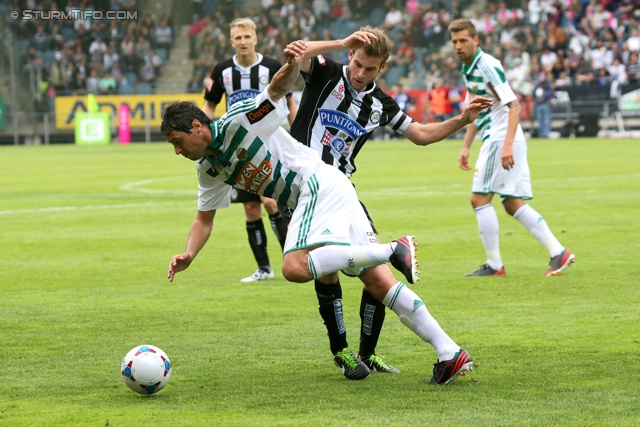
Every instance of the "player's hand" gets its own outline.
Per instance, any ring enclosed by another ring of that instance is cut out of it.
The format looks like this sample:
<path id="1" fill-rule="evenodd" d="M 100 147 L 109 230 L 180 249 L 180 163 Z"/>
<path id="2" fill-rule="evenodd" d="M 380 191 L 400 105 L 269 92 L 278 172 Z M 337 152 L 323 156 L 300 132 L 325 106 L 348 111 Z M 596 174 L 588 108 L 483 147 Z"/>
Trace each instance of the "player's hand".
<path id="1" fill-rule="evenodd" d="M 469 149 L 465 147 L 463 147 L 460 154 L 458 161 L 459 161 L 459 167 L 464 170 L 469 170 L 471 169 L 469 165 L 468 164 L 469 153 Z"/>
<path id="2" fill-rule="evenodd" d="M 462 113 L 468 123 L 471 123 L 477 118 L 481 111 L 494 105 L 494 102 L 490 99 L 485 97 L 477 96 L 472 98 L 465 107 Z"/>
<path id="3" fill-rule="evenodd" d="M 343 48 L 351 50 L 356 50 L 362 47 L 366 44 L 370 44 L 372 40 L 377 40 L 377 37 L 373 34 L 369 32 L 363 31 L 357 31 L 352 34 L 346 38 L 342 40 L 342 44 Z"/>
<path id="4" fill-rule="evenodd" d="M 303 58 L 305 50 L 306 50 L 307 46 L 305 42 L 301 40 L 299 40 L 291 43 L 286 46 L 283 52 L 287 63 L 290 64 L 295 64 L 301 62 Z"/>
<path id="5" fill-rule="evenodd" d="M 170 262 L 168 268 L 168 278 L 170 282 L 174 282 L 173 281 L 175 274 L 188 268 L 192 261 L 193 261 L 193 257 L 186 253 L 184 253 L 179 255 L 175 255 Z"/>
<path id="6" fill-rule="evenodd" d="M 504 169 L 508 170 L 512 169 L 515 163 L 513 151 L 513 147 L 511 145 L 507 145 L 505 144 L 502 151 L 501 158 L 501 163 Z"/>

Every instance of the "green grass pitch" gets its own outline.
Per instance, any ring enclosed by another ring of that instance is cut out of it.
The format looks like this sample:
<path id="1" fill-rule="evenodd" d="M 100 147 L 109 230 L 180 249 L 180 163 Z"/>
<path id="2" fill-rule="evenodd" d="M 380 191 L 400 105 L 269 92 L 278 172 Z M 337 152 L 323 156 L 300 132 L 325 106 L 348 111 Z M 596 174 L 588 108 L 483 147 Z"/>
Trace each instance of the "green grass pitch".
<path id="1" fill-rule="evenodd" d="M 508 275 L 503 278 L 464 278 L 463 274 L 478 267 L 485 259 L 469 197 L 472 174 L 456 167 L 461 141 L 451 140 L 420 148 L 404 140 L 368 144 L 359 157 L 353 181 L 385 242 L 409 233 L 416 235 L 423 280 L 412 286 L 447 332 L 474 357 L 477 370 L 445 387 L 425 386 L 437 357 L 432 347 L 416 338 L 389 309 L 377 352 L 402 371 L 401 375 L 374 374 L 360 382 L 347 381 L 333 365 L 312 284 L 291 284 L 281 279 L 279 245 L 268 228 L 270 256 L 278 278 L 266 283 L 240 284 L 255 268 L 247 241 L 241 205 L 218 211 L 211 240 L 192 265 L 170 284 L 165 275 L 170 258 L 183 250 L 196 209 L 196 181 L 194 163 L 176 156 L 167 143 L 97 146 L 0 147 L 0 261 L 0 426 L 309 426 L 510 425 L 635 426 L 640 424 L 640 261 L 640 167 L 640 141 L 628 139 L 529 140 L 534 197 L 530 204 L 543 215 L 560 241 L 577 254 L 577 262 L 560 277 L 543 277 L 549 261 L 547 251 L 495 202 L 501 224 L 501 249 Z M 167 352 L 174 366 L 171 381 L 159 394 L 145 397 L 131 392 L 120 379 L 120 359 L 137 344 L 154 344 Z M 343 277 L 345 316 L 351 348 L 358 348 L 360 281 Z M 480 142 L 475 142 L 470 161 L 475 161 Z"/>

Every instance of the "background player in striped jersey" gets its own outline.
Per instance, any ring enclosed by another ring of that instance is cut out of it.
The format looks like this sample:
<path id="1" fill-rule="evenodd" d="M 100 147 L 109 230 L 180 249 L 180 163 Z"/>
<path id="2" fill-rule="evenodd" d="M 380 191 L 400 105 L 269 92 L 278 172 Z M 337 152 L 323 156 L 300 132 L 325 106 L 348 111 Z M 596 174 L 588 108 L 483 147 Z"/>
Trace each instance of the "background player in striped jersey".
<path id="1" fill-rule="evenodd" d="M 239 101 L 254 97 L 265 89 L 282 64 L 275 59 L 263 56 L 255 50 L 257 42 L 256 25 L 250 18 L 239 18 L 230 23 L 230 41 L 237 54 L 221 62 L 216 65 L 207 81 L 204 95 L 205 101 L 203 111 L 212 119 L 216 108 L 222 98 L 222 94 L 226 94 L 227 108 Z M 267 248 L 267 237 L 263 223 L 261 203 L 265 206 L 273 230 L 284 249 L 288 220 L 279 213 L 277 203 L 272 199 L 258 196 L 236 188 L 231 194 L 231 202 L 244 204 L 248 240 L 258 267 L 254 274 L 240 280 L 244 282 L 267 280 L 275 277 L 271 268 Z M 289 112 L 288 120 L 291 124 L 297 110 L 296 104 L 290 92 L 287 97 Z"/>
<path id="2" fill-rule="evenodd" d="M 315 151 L 299 143 L 278 125 L 289 112 L 282 98 L 292 87 L 299 73 L 301 61 L 306 45 L 302 40 L 288 44 L 284 51 L 287 62 L 264 91 L 257 96 L 235 104 L 218 121 L 213 122 L 193 103 L 176 101 L 165 108 L 161 129 L 176 154 L 197 162 L 199 192 L 197 215 L 190 229 L 185 252 L 172 257 L 168 267 L 168 277 L 171 282 L 177 273 L 188 268 L 210 237 L 216 210 L 229 206 L 229 192 L 232 187 L 249 190 L 256 194 L 270 196 L 293 210 L 285 246 L 282 272 L 287 280 L 301 283 L 337 275 L 340 270 L 349 270 L 351 274 L 358 274 L 364 269 L 382 275 L 389 270 L 386 263 L 390 262 L 412 283 L 418 275 L 414 241 L 410 235 L 386 244 L 378 244 L 365 212 L 358 200 L 355 190 L 345 175 L 320 159 Z M 402 283 L 393 280 L 364 283 L 368 291 L 396 313 L 403 324 L 425 341 L 433 345 L 439 354 L 450 353 L 455 356 L 447 363 L 439 363 L 429 383 L 446 384 L 472 368 L 473 362 L 468 353 L 449 338 L 430 314 L 421 298 Z M 352 355 L 336 360 L 343 372 L 353 379 L 368 375 L 369 370 L 358 371 Z"/>
<path id="3" fill-rule="evenodd" d="M 449 28 L 454 49 L 463 63 L 461 72 L 467 84 L 467 100 L 480 95 L 494 99 L 495 105 L 479 115 L 472 127 L 468 125 L 459 159 L 459 166 L 464 170 L 470 170 L 468 163 L 469 149 L 477 133 L 483 141 L 476 164 L 472 187 L 471 203 L 475 213 L 487 258 L 486 263 L 466 276 L 504 276 L 505 272 L 499 248 L 499 223 L 492 201 L 494 194 L 498 194 L 507 213 L 522 223 L 525 228 L 544 245 L 549 252 L 551 259 L 546 275 L 560 275 L 564 269 L 574 262 L 575 256 L 557 240 L 540 214 L 524 201 L 532 198 L 532 193 L 527 155 L 527 144 L 520 123 L 520 106 L 514 93 L 505 77 L 504 70 L 499 60 L 488 54 L 478 47 L 479 40 L 473 22 L 461 18 L 450 23 Z"/>
<path id="4" fill-rule="evenodd" d="M 427 145 L 441 140 L 453 134 L 475 119 L 480 111 L 493 103 L 488 99 L 479 97 L 472 101 L 461 115 L 439 123 L 427 124 L 417 123 L 404 113 L 393 98 L 384 92 L 376 85 L 375 80 L 385 68 L 392 49 L 392 42 L 381 28 L 364 27 L 345 39 L 308 42 L 301 69 L 305 83 L 298 113 L 289 131 L 295 138 L 318 152 L 325 163 L 331 164 L 340 170 L 348 177 L 356 171 L 355 158 L 376 128 L 386 126 L 418 145 Z M 378 372 L 399 373 L 397 369 L 385 362 L 375 351 L 385 316 L 384 305 L 370 294 L 365 285 L 360 306 L 361 325 L 358 363 Z M 338 275 L 336 275 L 315 280 L 315 288 L 319 303 L 319 311 L 329 334 L 330 348 L 335 360 L 349 351 L 346 332 L 342 314 L 342 291 Z M 364 283 L 381 282 L 391 286 L 397 282 L 388 267 L 381 275 L 382 267 L 376 271 L 365 270 L 360 277 Z M 340 64 L 322 55 L 331 51 L 349 49 L 348 64 Z M 456 356 L 453 352 L 443 352 L 438 354 L 440 362 L 435 369 L 440 369 L 447 363 L 453 361 Z"/>

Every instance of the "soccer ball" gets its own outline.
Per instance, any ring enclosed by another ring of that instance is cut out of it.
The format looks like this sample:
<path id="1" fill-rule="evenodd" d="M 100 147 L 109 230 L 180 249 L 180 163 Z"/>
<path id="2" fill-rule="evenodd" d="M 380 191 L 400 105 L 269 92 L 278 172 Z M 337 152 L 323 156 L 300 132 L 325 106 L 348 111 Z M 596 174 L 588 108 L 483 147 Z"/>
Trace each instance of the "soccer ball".
<path id="1" fill-rule="evenodd" d="M 171 364 L 167 355 L 160 348 L 150 345 L 141 345 L 134 348 L 126 354 L 122 361 L 121 368 L 122 379 L 127 386 L 132 390 L 141 394 L 152 394 L 161 390 L 169 381 L 171 374 Z"/>

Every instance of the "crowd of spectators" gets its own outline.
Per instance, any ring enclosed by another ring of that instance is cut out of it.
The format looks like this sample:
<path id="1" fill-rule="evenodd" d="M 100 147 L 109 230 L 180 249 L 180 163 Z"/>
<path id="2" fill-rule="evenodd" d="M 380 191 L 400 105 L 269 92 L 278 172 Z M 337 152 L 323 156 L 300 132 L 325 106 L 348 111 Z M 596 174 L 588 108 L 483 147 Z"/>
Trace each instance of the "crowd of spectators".
<path id="1" fill-rule="evenodd" d="M 614 87 L 613 96 L 620 86 L 640 80 L 640 23 L 640 0 L 524 0 L 486 1 L 486 7 L 478 11 L 477 2 L 462 0 L 262 0 L 261 10 L 234 8 L 232 17 L 220 10 L 210 9 L 211 13 L 195 22 L 189 32 L 191 39 L 191 55 L 195 62 L 190 86 L 194 92 L 216 63 L 235 54 L 229 43 L 228 22 L 235 17 L 249 16 L 257 23 L 259 44 L 257 51 L 279 59 L 286 42 L 296 39 L 318 40 L 344 37 L 364 25 L 383 26 L 395 43 L 393 54 L 379 83 L 391 89 L 402 83 L 409 89 L 431 89 L 438 81 L 438 91 L 447 91 L 456 96 L 461 85 L 458 60 L 448 43 L 448 25 L 453 19 L 467 17 L 475 23 L 482 49 L 500 59 L 504 65 L 507 77 L 516 91 L 523 96 L 532 96 L 536 83 L 548 79 L 555 88 L 577 85 Z M 439 113 L 430 113 L 428 119 L 433 120 L 447 117 Z M 334 54 L 335 59 L 346 61 L 346 52 Z M 446 106 L 452 115 L 457 111 Z"/>
<path id="2" fill-rule="evenodd" d="M 155 81 L 168 57 L 175 36 L 170 15 L 166 13 L 156 21 L 150 14 L 143 14 L 136 0 L 41 0 L 36 4 L 35 0 L 2 0 L 0 4 L 0 15 L 4 21 L 5 39 L 16 44 L 21 55 L 18 60 L 21 78 L 21 84 L 32 91 L 36 107 L 41 112 L 52 111 L 53 97 L 57 95 L 116 94 L 151 93 Z M 47 12 L 36 19 L 23 19 L 23 10 L 37 10 Z M 125 17 L 129 19 L 107 19 L 106 11 L 121 11 L 116 17 Z M 65 17 L 70 19 L 52 19 L 52 11 L 66 11 Z M 89 13 L 80 14 L 79 11 L 101 11 L 103 19 L 97 19 Z M 20 19 L 10 19 L 11 12 L 17 12 Z"/>
<path id="3" fill-rule="evenodd" d="M 193 22 L 188 31 L 190 42 L 189 55 L 194 62 L 192 74 L 186 84 L 188 92 L 201 92 L 203 79 L 208 76 L 216 63 L 232 56 L 235 52 L 229 40 L 229 23 L 235 18 L 248 16 L 257 23 L 258 53 L 281 59 L 284 46 L 294 39 L 319 40 L 345 37 L 364 25 L 383 27 L 394 41 L 394 51 L 380 80 L 382 86 L 395 88 L 401 83 L 408 89 L 432 89 L 437 82 L 439 91 L 456 92 L 461 85 L 459 72 L 460 64 L 449 45 L 447 26 L 454 18 L 469 17 L 476 25 L 482 49 L 500 59 L 515 90 L 523 96 L 532 96 L 536 83 L 549 80 L 554 88 L 578 85 L 612 87 L 612 95 L 623 85 L 640 80 L 640 0 L 522 0 L 486 1 L 484 9 L 478 10 L 478 2 L 467 0 L 262 0 L 259 7 L 244 7 L 243 2 L 202 0 L 192 0 Z M 37 96 L 44 102 L 57 94 L 108 94 L 149 93 L 158 74 L 169 56 L 175 33 L 170 15 L 165 13 L 156 21 L 149 13 L 135 19 L 113 20 L 45 20 L 9 19 L 9 12 L 27 9 L 52 10 L 125 10 L 141 12 L 135 0 L 40 0 L 0 0 L 0 12 L 7 32 L 5 40 L 17 40 L 20 45 L 20 66 L 25 83 L 37 81 Z M 347 52 L 336 52 L 333 58 L 345 62 Z M 440 119 L 443 114 L 433 113 L 427 119 Z"/>

